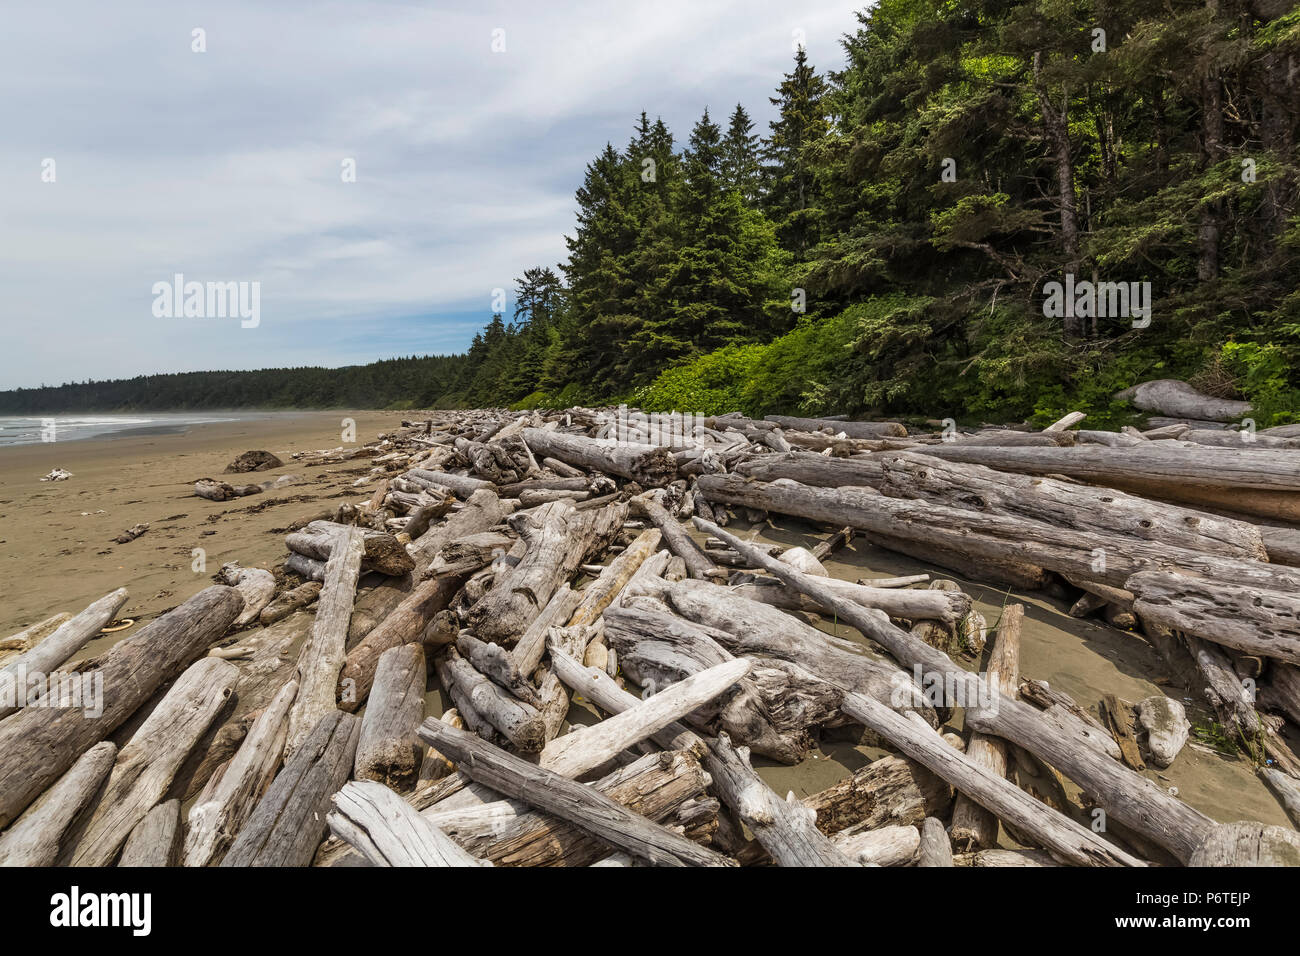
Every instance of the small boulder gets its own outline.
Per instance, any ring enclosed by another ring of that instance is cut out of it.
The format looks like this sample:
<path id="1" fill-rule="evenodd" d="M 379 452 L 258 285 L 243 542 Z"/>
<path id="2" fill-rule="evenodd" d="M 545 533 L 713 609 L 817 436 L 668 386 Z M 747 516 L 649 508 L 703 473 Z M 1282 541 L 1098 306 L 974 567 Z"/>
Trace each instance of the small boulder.
<path id="1" fill-rule="evenodd" d="M 1145 699 L 1136 705 L 1139 725 L 1147 734 L 1147 749 L 1153 763 L 1162 768 L 1167 767 L 1172 763 L 1187 741 L 1190 728 L 1183 705 L 1177 701 L 1159 694 Z"/>
<path id="2" fill-rule="evenodd" d="M 272 470 L 283 466 L 282 461 L 272 454 L 263 450 L 250 450 L 241 454 L 225 469 L 225 473 L 242 473 Z"/>

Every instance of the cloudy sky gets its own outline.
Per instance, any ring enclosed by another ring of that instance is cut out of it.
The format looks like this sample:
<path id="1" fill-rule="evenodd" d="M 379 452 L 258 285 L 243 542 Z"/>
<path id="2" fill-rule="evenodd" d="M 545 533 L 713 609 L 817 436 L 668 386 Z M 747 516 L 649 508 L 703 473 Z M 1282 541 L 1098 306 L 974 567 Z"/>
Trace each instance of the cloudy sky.
<path id="1" fill-rule="evenodd" d="M 49 1 L 7 7 L 0 39 L 0 289 L 0 389 L 164 371 L 355 363 L 396 355 L 459 351 L 490 316 L 494 288 L 509 288 L 526 267 L 561 262 L 584 166 L 609 141 L 625 146 L 640 110 L 663 117 L 681 142 L 706 105 L 720 120 L 742 101 L 763 133 L 773 113 L 767 99 L 789 66 L 797 30 L 819 70 L 843 65 L 839 37 L 854 28 L 864 0 L 669 0 L 610 2 L 321 2 L 314 0 Z M 153 285 L 180 273 L 189 281 L 259 281 L 262 317 L 257 328 L 241 328 L 239 319 L 155 317 Z M 356 182 L 343 182 L 346 160 L 355 161 Z"/>

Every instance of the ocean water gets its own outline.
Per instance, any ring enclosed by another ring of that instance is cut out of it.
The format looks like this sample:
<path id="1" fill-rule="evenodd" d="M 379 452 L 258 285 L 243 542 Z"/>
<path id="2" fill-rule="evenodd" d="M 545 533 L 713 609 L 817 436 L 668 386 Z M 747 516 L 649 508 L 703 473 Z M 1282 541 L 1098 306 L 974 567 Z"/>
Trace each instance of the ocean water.
<path id="1" fill-rule="evenodd" d="M 31 444 L 45 442 L 61 442 L 150 431 L 180 431 L 192 425 L 239 420 L 236 418 L 178 414 L 143 413 L 136 415 L 57 415 L 45 417 L 0 417 L 0 446 Z"/>

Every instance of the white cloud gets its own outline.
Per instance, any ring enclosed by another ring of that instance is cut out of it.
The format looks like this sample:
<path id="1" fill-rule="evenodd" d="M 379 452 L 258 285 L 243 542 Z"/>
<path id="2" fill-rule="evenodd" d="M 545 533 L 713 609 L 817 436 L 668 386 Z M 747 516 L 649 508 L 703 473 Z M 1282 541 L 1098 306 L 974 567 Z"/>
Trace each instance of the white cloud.
<path id="1" fill-rule="evenodd" d="M 822 69 L 841 66 L 838 37 L 856 26 L 853 3 L 806 2 L 796 14 L 780 0 L 546 4 L 490 2 L 459 13 L 416 3 L 250 1 L 111 4 L 83 1 L 8 9 L 0 42 L 0 81 L 12 92 L 0 107 L 0 263 L 6 348 L 0 351 L 0 387 L 181 369 L 359 362 L 389 354 L 391 341 L 403 352 L 462 348 L 474 331 L 460 316 L 480 303 L 486 321 L 492 288 L 509 285 L 528 266 L 560 262 L 584 165 L 609 140 L 623 147 L 641 110 L 664 117 L 681 143 L 705 105 L 721 120 L 739 100 L 765 128 L 769 96 L 790 64 L 792 30 L 803 29 L 813 61 Z M 263 326 L 251 331 L 151 317 L 151 285 L 179 271 L 191 278 L 262 281 Z M 441 313 L 457 319 L 427 319 L 427 345 L 412 333 L 408 317 Z M 190 52 L 192 28 L 206 29 L 208 53 Z M 39 181 L 44 157 L 56 159 L 57 182 Z M 357 183 L 341 182 L 341 162 L 356 159 Z M 506 53 L 491 52 L 492 29 L 505 29 Z"/>

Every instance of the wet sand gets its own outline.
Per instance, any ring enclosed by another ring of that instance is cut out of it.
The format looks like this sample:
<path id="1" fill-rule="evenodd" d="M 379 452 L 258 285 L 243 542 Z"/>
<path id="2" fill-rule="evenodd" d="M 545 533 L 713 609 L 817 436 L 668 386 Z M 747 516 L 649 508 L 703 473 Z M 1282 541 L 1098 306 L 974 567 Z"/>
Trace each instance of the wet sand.
<path id="1" fill-rule="evenodd" d="M 0 447 L 0 635 L 8 635 L 61 610 L 74 613 L 115 588 L 126 586 L 131 594 L 119 616 L 143 621 L 177 605 L 207 586 L 224 561 L 272 569 L 284 557 L 283 534 L 272 531 L 296 519 L 336 506 L 345 498 L 368 498 L 368 488 L 350 489 L 351 482 L 368 470 L 367 460 L 304 469 L 290 458 L 292 453 L 339 447 L 342 443 L 342 418 L 354 418 L 359 443 L 400 424 L 402 412 L 315 412 L 257 413 L 245 420 L 195 425 L 180 430 L 169 424 L 86 440 Z M 305 479 L 303 483 L 223 503 L 195 497 L 192 482 L 203 477 L 254 483 L 292 473 Z M 270 451 L 285 463 L 281 469 L 242 476 L 221 474 L 237 455 L 252 448 Z M 149 532 L 125 545 L 111 540 L 137 523 L 149 523 Z M 57 483 L 38 480 L 56 466 L 71 471 L 74 477 Z M 206 551 L 206 571 L 192 571 L 194 548 Z M 112 642 L 108 637 L 87 647 L 88 654 Z"/>
<path id="2" fill-rule="evenodd" d="M 283 530 L 290 522 L 368 495 L 372 486 L 350 487 L 370 467 L 366 460 L 312 468 L 297 466 L 290 454 L 340 446 L 342 418 L 353 417 L 361 443 L 397 426 L 406 412 L 284 412 L 235 422 L 160 429 L 102 439 L 0 448 L 0 636 L 9 634 L 59 611 L 75 612 L 115 588 L 126 585 L 131 595 L 119 616 L 137 619 L 135 628 L 92 642 L 77 658 L 90 656 L 134 632 L 140 623 L 180 603 L 207 586 L 223 561 L 277 570 L 284 556 Z M 1141 637 L 1096 621 L 1070 618 L 1065 604 L 1041 595 L 1010 594 L 858 541 L 826 562 L 831 573 L 846 580 L 926 572 L 956 580 L 975 600 L 992 628 L 1006 599 L 1026 604 L 1021 653 L 1021 676 L 1046 680 L 1095 714 L 1105 692 L 1133 701 L 1161 692 L 1182 699 L 1195 728 L 1211 716 L 1177 688 L 1164 684 L 1164 663 Z M 1243 757 L 1214 754 L 1196 743 L 1195 735 L 1170 769 L 1145 774 L 1218 821 L 1251 819 L 1289 827 L 1286 815 Z M 793 768 L 755 759 L 759 773 L 779 792 L 806 796 L 827 787 L 881 754 L 841 730 L 830 733 L 805 761 Z M 307 480 L 302 484 L 228 502 L 211 502 L 192 495 L 193 480 L 219 476 L 237 454 L 263 448 L 282 458 L 285 468 L 247 476 L 251 482 L 293 473 Z M 805 523 L 792 519 L 762 527 L 757 539 L 783 545 L 810 544 L 823 536 Z M 138 522 L 150 522 L 150 531 L 126 545 L 110 539 Z M 58 483 L 37 480 L 56 466 L 68 469 L 75 477 Z M 434 683 L 428 696 L 430 716 L 441 716 L 444 702 Z M 594 723 L 595 714 L 579 703 L 569 715 L 575 723 Z M 193 548 L 206 550 L 206 572 L 191 570 Z M 820 621 L 822 628 L 855 638 L 852 629 Z M 310 617 L 304 613 L 292 627 L 304 634 Z M 738 520 L 732 529 L 747 533 L 750 527 Z"/>

